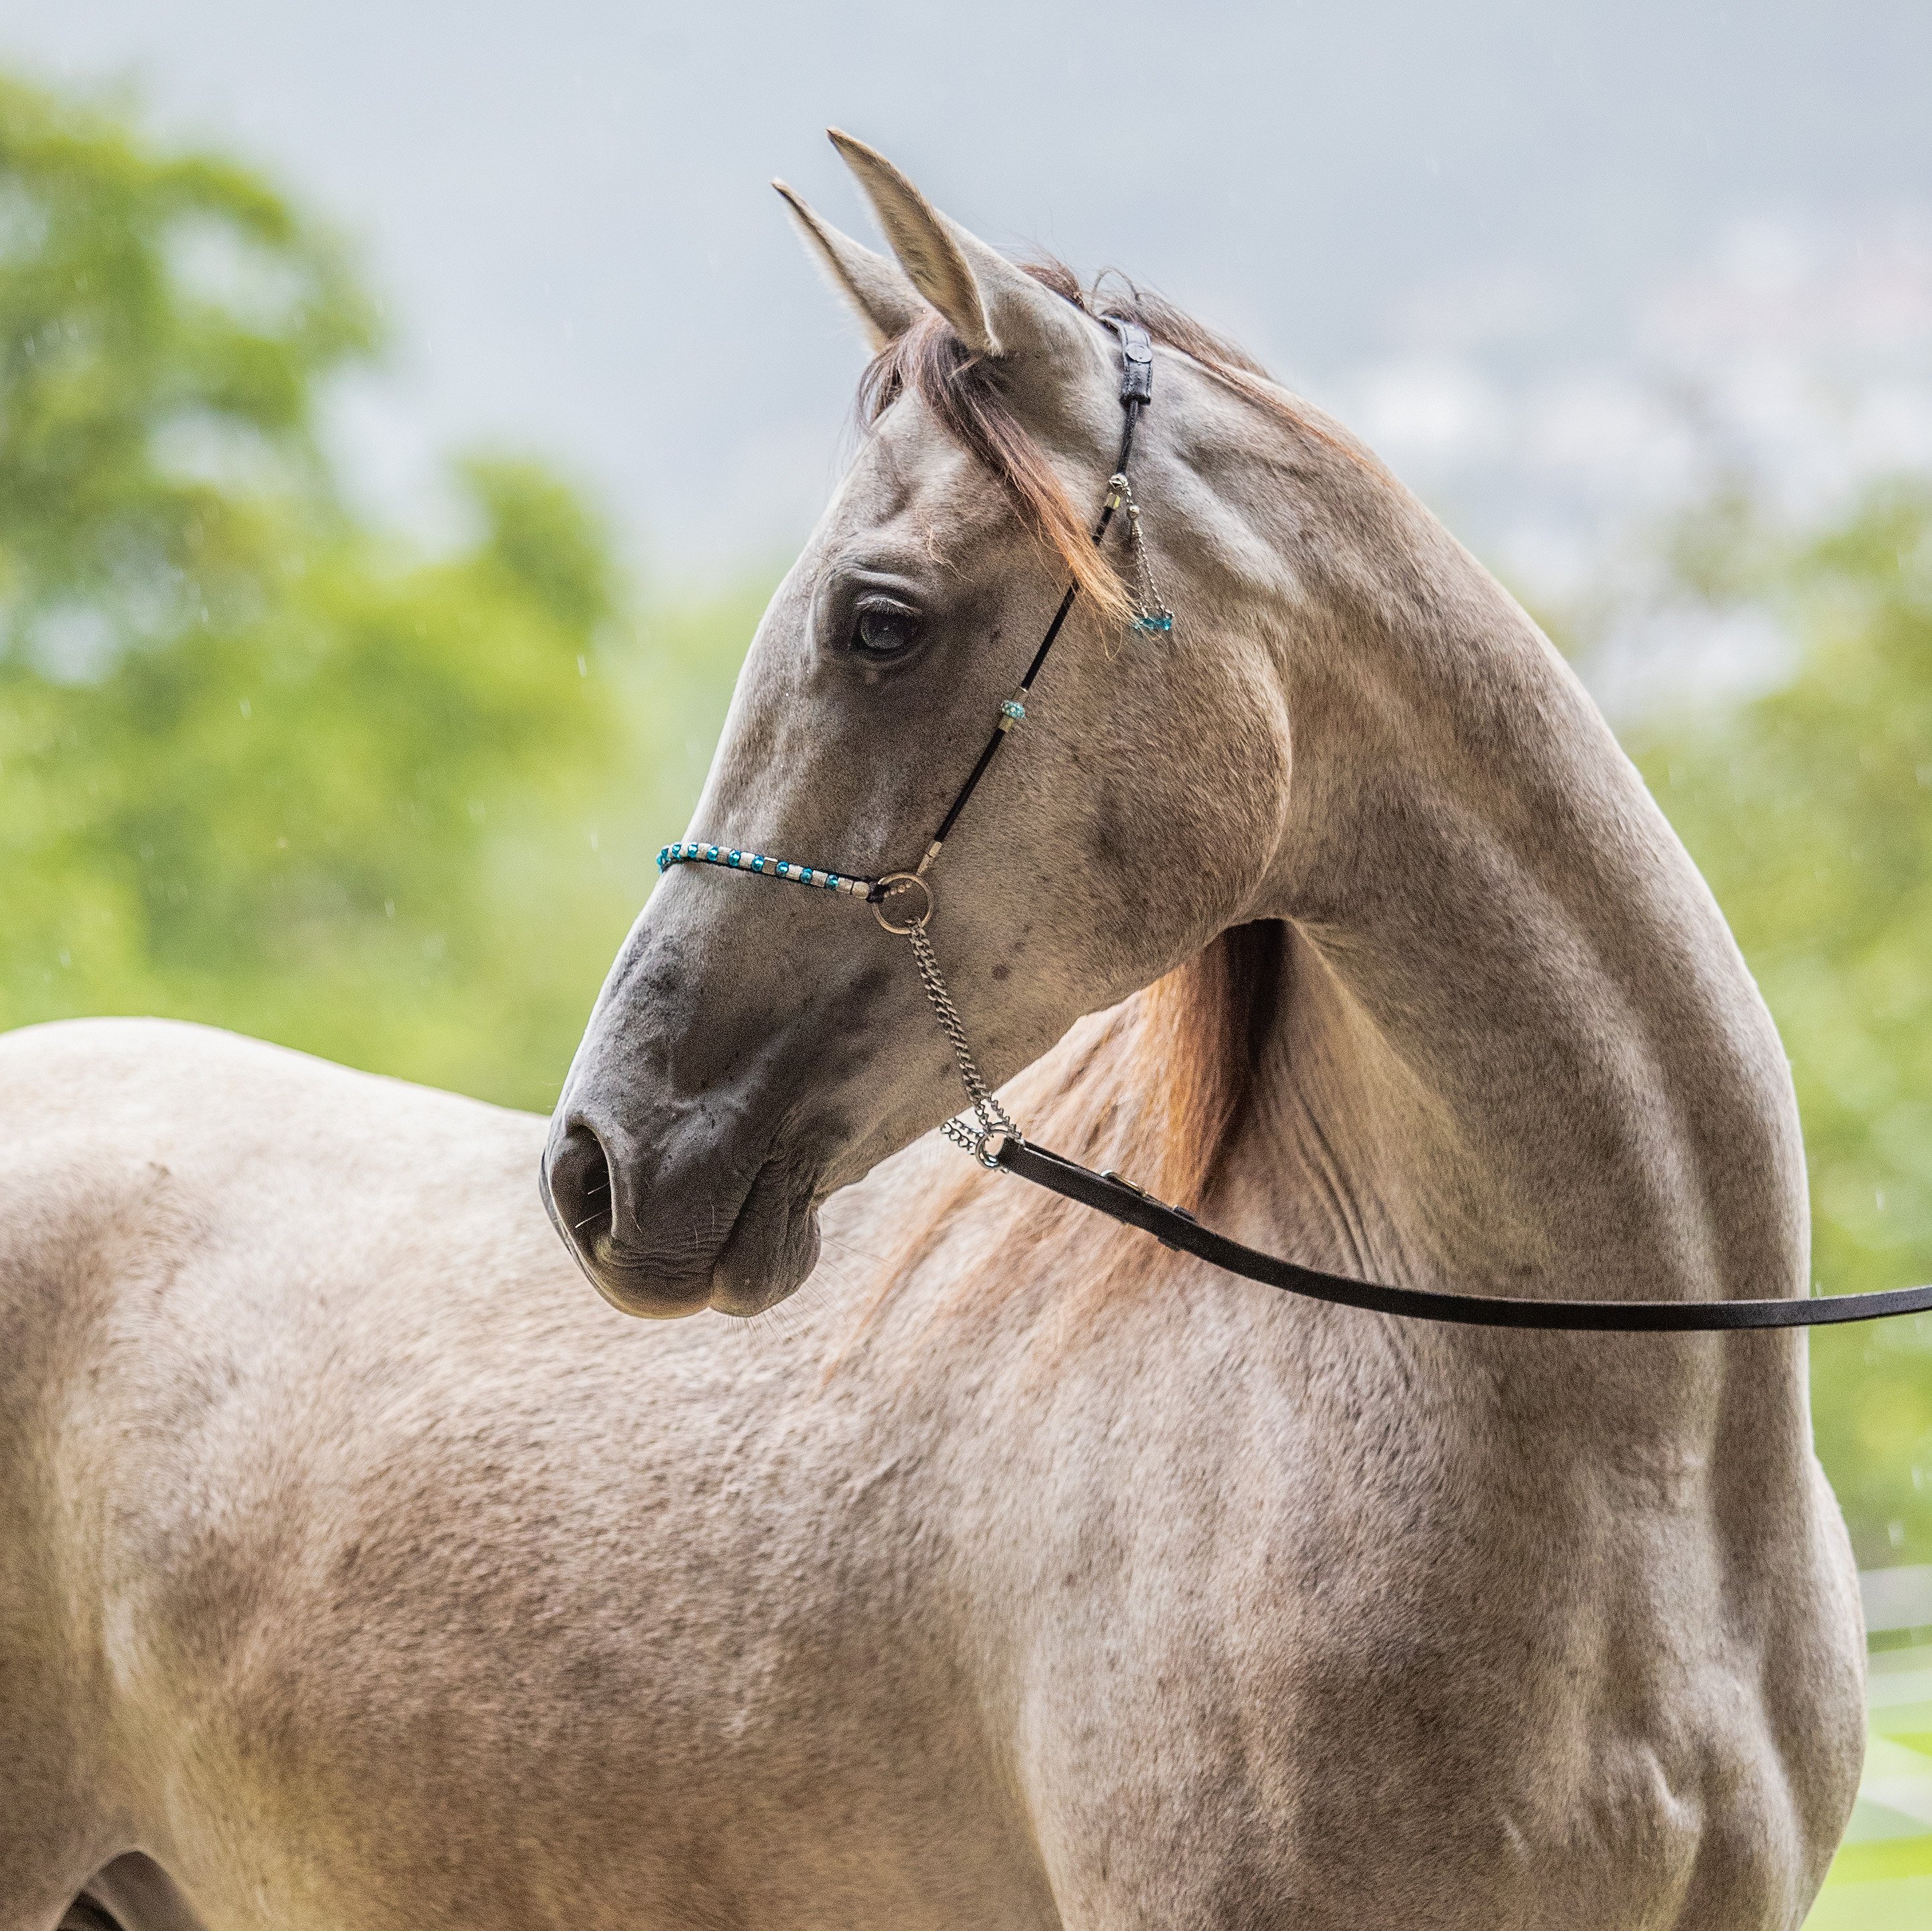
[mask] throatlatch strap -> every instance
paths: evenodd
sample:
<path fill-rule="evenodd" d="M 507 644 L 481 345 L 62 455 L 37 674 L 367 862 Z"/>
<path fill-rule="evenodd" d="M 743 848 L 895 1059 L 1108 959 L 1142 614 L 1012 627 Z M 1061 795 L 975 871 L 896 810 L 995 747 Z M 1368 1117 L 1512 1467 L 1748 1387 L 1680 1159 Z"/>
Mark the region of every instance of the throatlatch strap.
<path fill-rule="evenodd" d="M 1544 1330 L 1636 1333 L 1714 1332 L 1821 1326 L 1868 1321 L 1932 1310 L 1932 1285 L 1851 1295 L 1700 1303 L 1586 1301 L 1469 1295 L 1378 1285 L 1311 1269 L 1249 1247 L 1203 1225 L 1185 1211 L 1162 1204 L 1115 1176 L 1100 1173 L 1010 1135 L 992 1159 L 998 1167 L 1153 1235 L 1166 1246 L 1192 1255 L 1220 1269 L 1277 1289 L 1318 1300 L 1393 1315 L 1456 1324 Z"/>

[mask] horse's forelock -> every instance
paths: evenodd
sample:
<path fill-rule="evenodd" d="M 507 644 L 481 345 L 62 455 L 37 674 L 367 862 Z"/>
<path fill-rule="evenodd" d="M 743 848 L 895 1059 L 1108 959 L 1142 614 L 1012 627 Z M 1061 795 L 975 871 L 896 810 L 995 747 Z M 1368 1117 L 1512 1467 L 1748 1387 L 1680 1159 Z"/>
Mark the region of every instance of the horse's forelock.
<path fill-rule="evenodd" d="M 1090 514 L 1070 502 L 1037 442 L 1011 409 L 994 366 L 976 355 L 936 310 L 929 310 L 881 349 L 862 376 L 856 405 L 860 422 L 869 427 L 903 394 L 918 395 L 946 432 L 995 478 L 1029 530 L 1058 556 L 1092 609 L 1119 619 L 1129 615 L 1129 602 L 1119 578 L 1092 546 Z M 1156 341 L 1186 356 L 1283 425 L 1313 439 L 1373 472 L 1379 468 L 1360 448 L 1311 419 L 1245 350 L 1174 304 L 1109 270 L 1084 289 L 1072 269 L 1054 258 L 1040 256 L 1019 265 L 1036 280 L 1089 315 L 1138 322 Z"/>
<path fill-rule="evenodd" d="M 998 481 L 1028 529 L 1054 553 L 1078 585 L 1088 607 L 1116 619 L 1125 619 L 1130 607 L 1119 578 L 1090 542 L 1088 522 L 1070 499 L 1037 442 L 1010 408 L 993 367 L 971 352 L 939 314 L 933 311 L 888 344 L 869 367 L 862 382 L 859 403 L 862 419 L 872 422 L 904 393 L 916 394 L 946 431 Z"/>
<path fill-rule="evenodd" d="M 1089 536 L 1090 515 L 1071 502 L 1037 442 L 1011 409 L 994 365 L 975 355 L 937 311 L 929 311 L 881 349 L 862 377 L 858 399 L 860 419 L 869 426 L 904 394 L 916 394 L 950 436 L 994 476 L 1029 530 L 1058 556 L 1092 608 L 1119 619 L 1128 614 L 1128 601 L 1118 577 L 1094 549 Z M 1022 264 L 1028 275 L 1090 315 L 1137 321 L 1156 339 L 1226 376 L 1272 388 L 1262 368 L 1241 350 L 1174 305 L 1117 276 L 1102 277 L 1090 291 L 1082 289 L 1071 268 L 1052 257 L 1040 257 Z M 1110 280 L 1118 283 L 1118 292 L 1103 291 Z"/>

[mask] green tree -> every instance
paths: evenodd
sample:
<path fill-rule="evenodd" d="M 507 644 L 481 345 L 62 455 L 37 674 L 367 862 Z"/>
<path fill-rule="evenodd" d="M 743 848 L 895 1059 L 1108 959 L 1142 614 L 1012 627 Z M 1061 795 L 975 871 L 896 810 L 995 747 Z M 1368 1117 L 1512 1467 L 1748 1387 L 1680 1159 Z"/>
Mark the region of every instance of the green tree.
<path fill-rule="evenodd" d="M 371 313 L 334 241 L 255 175 L 223 160 L 161 151 L 100 112 L 0 81 L 0 1026 L 84 1012 L 143 1011 L 209 1019 L 359 1063 L 541 1106 L 551 1098 L 602 970 L 642 890 L 598 856 L 595 823 L 640 747 L 615 706 L 605 667 L 626 631 L 622 594 L 602 529 L 573 493 L 531 464 L 472 461 L 460 473 L 480 532 L 460 554 L 426 559 L 357 521 L 318 442 L 316 419 L 329 381 L 376 352 Z"/>
<path fill-rule="evenodd" d="M 1774 611 L 1799 647 L 1797 674 L 1786 687 L 1725 715 L 1679 716 L 1642 733 L 1633 748 L 1657 794 L 1717 892 L 1779 1024 L 1798 1084 L 1811 1177 L 1816 1277 L 1828 1292 L 1872 1289 L 1932 1279 L 1932 490 L 1898 484 L 1880 491 L 1840 527 L 1792 556 L 1766 548 L 1732 506 L 1682 547 L 1688 575 L 1717 595 L 1753 589 Z M 1820 1334 L 1813 1340 L 1814 1405 L 1820 1447 L 1867 1564 L 1932 1560 L 1932 1317 Z"/>

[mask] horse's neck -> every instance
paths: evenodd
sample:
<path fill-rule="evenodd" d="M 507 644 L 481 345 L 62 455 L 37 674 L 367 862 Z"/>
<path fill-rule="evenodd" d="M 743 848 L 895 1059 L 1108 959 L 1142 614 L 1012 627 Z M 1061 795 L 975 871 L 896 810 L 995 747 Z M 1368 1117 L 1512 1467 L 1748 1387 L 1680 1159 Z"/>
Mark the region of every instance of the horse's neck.
<path fill-rule="evenodd" d="M 1506 596 L 1447 539 L 1406 581 L 1432 589 L 1365 601 L 1339 622 L 1318 667 L 1292 671 L 1297 782 L 1304 792 L 1280 898 L 1295 934 L 1252 1126 L 1238 1168 L 1252 1208 L 1336 1266 L 1454 1288 L 1628 1297 L 1780 1294 L 1802 1288 L 1806 1261 L 1802 1156 L 1789 1075 L 1773 1028 L 1710 894 L 1576 681 Z"/>

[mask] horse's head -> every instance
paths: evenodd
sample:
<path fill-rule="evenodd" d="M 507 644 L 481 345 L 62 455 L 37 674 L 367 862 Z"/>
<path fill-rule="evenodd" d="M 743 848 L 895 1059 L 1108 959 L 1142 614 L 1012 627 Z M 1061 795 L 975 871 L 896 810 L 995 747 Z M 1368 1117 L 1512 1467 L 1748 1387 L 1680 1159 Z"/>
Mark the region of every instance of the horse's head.
<path fill-rule="evenodd" d="M 866 878 L 915 868 L 1073 580 L 1082 595 L 1018 725 L 931 870 L 931 941 L 987 1075 L 998 1083 L 1041 1054 L 1077 1019 L 1149 983 L 1251 908 L 1282 840 L 1288 745 L 1284 700 L 1256 559 L 1265 547 L 1234 504 L 1260 489 L 1247 366 L 1156 313 L 1154 399 L 1137 428 L 1132 471 L 1154 573 L 1178 616 L 1172 634 L 1136 632 L 1127 622 L 1134 573 L 1124 515 L 1098 551 L 1088 538 L 1121 446 L 1121 344 L 1056 272 L 1025 272 L 940 215 L 880 156 L 835 135 L 882 222 L 897 265 L 831 230 L 785 191 L 808 238 L 874 340 L 869 433 L 818 529 L 776 594 L 754 640 L 690 835 L 723 848 Z M 640 1314 L 760 1311 L 797 1288 L 815 1262 L 817 1204 L 958 1108 L 959 1084 L 908 949 L 858 898 L 694 863 L 668 870 L 610 972 L 560 1102 L 544 1170 L 550 1211 L 592 1280 L 617 1306 Z"/>

